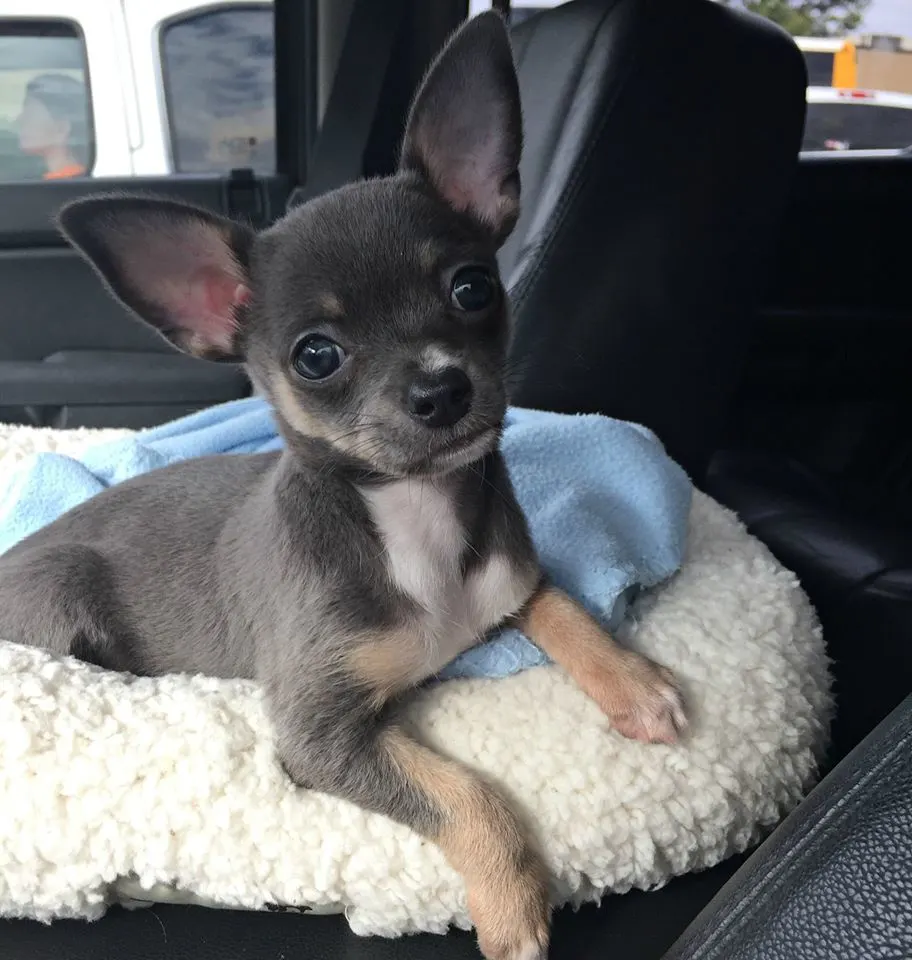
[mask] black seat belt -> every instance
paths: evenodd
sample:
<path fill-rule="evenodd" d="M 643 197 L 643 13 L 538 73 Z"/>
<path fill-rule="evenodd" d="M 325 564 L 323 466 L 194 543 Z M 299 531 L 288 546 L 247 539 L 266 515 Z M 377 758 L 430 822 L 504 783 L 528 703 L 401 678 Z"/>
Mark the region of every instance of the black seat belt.
<path fill-rule="evenodd" d="M 390 60 L 408 4 L 406 0 L 355 0 L 322 123 L 308 168 L 307 182 L 293 190 L 287 202 L 290 208 L 363 176 L 364 157 L 382 95 Z"/>

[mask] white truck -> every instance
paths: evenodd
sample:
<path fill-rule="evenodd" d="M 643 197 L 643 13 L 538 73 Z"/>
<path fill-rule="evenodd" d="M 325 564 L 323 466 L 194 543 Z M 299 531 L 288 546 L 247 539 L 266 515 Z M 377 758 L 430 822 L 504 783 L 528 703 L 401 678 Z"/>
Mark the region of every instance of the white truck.
<path fill-rule="evenodd" d="M 912 95 L 903 93 L 810 86 L 807 92 L 807 112 L 803 144 L 803 151 L 851 151 L 856 154 L 863 152 L 867 155 L 888 154 L 912 147 Z"/>
<path fill-rule="evenodd" d="M 113 177 L 206 173 L 242 167 L 274 171 L 274 64 L 272 4 L 239 0 L 0 0 L 0 180 L 36 179 L 78 175 Z"/>
<path fill-rule="evenodd" d="M 117 177 L 224 172 L 245 166 L 266 174 L 275 170 L 272 2 L 251 0 L 0 0 L 0 181 L 82 176 Z M 554 5 L 559 0 L 513 0 L 515 19 Z M 470 13 L 491 7 L 490 0 L 471 0 Z"/>

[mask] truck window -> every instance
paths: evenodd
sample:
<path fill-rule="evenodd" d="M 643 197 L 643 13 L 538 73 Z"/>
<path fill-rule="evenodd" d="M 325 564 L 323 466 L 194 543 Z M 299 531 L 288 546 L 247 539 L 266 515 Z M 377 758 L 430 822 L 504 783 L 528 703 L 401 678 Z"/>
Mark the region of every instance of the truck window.
<path fill-rule="evenodd" d="M 802 150 L 901 149 L 912 147 L 912 97 L 907 108 L 863 103 L 809 103 Z"/>
<path fill-rule="evenodd" d="M 234 168 L 249 167 L 266 175 L 275 171 L 275 109 L 273 11 L 270 4 L 248 6 L 208 7 L 202 12 L 168 22 L 161 32 L 162 71 L 174 169 L 178 173 L 227 172 Z"/>
<path fill-rule="evenodd" d="M 69 21 L 0 19 L 0 180 L 11 181 L 73 178 L 90 175 L 94 162 L 94 144 L 89 83 L 84 41 L 77 26 Z"/>
<path fill-rule="evenodd" d="M 808 74 L 808 86 L 832 87 L 834 57 L 833 53 L 817 51 L 810 51 L 804 53 Z"/>

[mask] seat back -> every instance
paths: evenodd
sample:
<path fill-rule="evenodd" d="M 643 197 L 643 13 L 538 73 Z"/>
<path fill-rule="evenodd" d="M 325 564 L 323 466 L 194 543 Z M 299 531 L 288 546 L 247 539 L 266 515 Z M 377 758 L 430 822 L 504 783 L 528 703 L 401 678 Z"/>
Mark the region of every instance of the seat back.
<path fill-rule="evenodd" d="M 786 200 L 802 136 L 806 81 L 804 59 L 789 36 L 768 22 L 706 0 L 574 0 L 520 23 L 513 32 L 524 110 L 526 145 L 522 169 L 523 213 L 502 255 L 502 268 L 515 305 L 512 401 L 520 405 L 563 411 L 598 412 L 647 424 L 699 482 L 742 367 L 751 315 L 774 233 Z"/>

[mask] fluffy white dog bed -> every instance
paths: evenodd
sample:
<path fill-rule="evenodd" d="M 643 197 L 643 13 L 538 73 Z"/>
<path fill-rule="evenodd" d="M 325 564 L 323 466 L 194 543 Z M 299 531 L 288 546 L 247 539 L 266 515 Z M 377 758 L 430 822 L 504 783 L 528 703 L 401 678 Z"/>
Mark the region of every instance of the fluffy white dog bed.
<path fill-rule="evenodd" d="M 0 641 L 0 913 L 10 916 L 96 918 L 113 902 L 178 901 L 258 909 L 278 905 L 345 913 L 355 933 L 390 935 L 468 925 L 463 885 L 435 847 L 395 824 L 335 799 L 292 787 L 275 762 L 259 690 L 254 684 L 187 677 L 136 680 Z M 678 874 L 707 867 L 750 845 L 797 803 L 812 781 L 825 741 L 831 707 L 827 659 L 813 612 L 798 584 L 727 511 L 699 493 L 693 503 L 687 561 L 675 580 L 640 602 L 624 640 L 676 671 L 685 689 L 692 726 L 686 741 L 674 748 L 629 742 L 611 730 L 595 706 L 556 668 L 539 668 L 502 680 L 451 681 L 419 696 L 411 710 L 410 720 L 424 741 L 488 774 L 533 823 L 554 875 L 554 903 L 594 901 L 606 893 L 656 887 Z M 0 433 L 0 467 L 34 449 L 74 450 L 100 434 L 13 430 Z"/>

